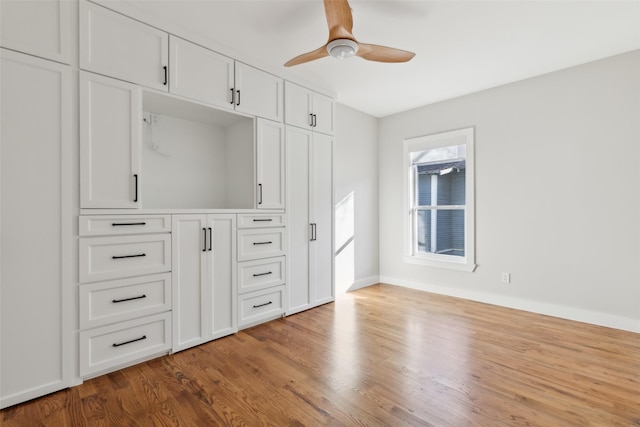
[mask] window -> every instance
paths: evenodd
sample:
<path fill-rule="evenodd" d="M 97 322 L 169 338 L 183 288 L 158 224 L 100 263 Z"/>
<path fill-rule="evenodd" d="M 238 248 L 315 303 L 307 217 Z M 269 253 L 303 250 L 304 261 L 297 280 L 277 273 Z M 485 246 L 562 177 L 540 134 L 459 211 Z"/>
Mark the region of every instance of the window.
<path fill-rule="evenodd" d="M 406 216 L 406 249 L 405 258 L 407 262 L 439 267 L 473 271 L 475 267 L 474 246 L 474 183 L 473 154 L 474 132 L 471 128 L 404 140 L 405 176 L 405 199 L 409 208 Z"/>

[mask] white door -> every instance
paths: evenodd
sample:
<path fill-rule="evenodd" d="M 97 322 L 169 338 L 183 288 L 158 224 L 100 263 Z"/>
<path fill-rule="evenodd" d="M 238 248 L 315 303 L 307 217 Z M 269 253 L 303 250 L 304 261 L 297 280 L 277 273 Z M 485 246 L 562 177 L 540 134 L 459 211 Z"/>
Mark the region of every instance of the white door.
<path fill-rule="evenodd" d="M 332 137 L 314 132 L 311 159 L 310 221 L 312 225 L 312 235 L 310 241 L 310 275 L 311 287 L 313 294 L 311 299 L 314 306 L 334 300 L 333 273 L 333 230 L 332 226 L 333 220 L 332 173 Z"/>
<path fill-rule="evenodd" d="M 136 208 L 140 206 L 139 182 L 142 178 L 139 173 L 142 116 L 141 105 L 141 90 L 138 86 L 86 72 L 80 72 L 80 150 L 81 208 Z"/>
<path fill-rule="evenodd" d="M 215 52 L 174 36 L 170 36 L 170 92 L 189 98 L 197 100 L 220 107 L 228 109 L 234 109 L 231 91 L 234 84 L 234 61 L 230 58 L 226 57 Z"/>
<path fill-rule="evenodd" d="M 312 110 L 312 94 L 310 90 L 290 82 L 286 80 L 285 85 L 285 122 L 289 125 L 300 127 L 306 129 L 311 129 L 313 123 Z"/>
<path fill-rule="evenodd" d="M 288 315 L 309 308 L 311 303 L 311 295 L 309 279 L 309 247 L 311 236 L 311 225 L 309 215 L 309 199 L 310 177 L 309 163 L 312 146 L 312 131 L 290 126 L 286 126 L 287 178 L 287 198 L 288 234 L 289 238 L 287 266 L 288 298 Z"/>
<path fill-rule="evenodd" d="M 72 2 L 65 0 L 43 0 L 35 1 L 13 0 L 1 0 L 0 5 L 0 45 L 7 48 L 64 63 L 69 64 L 71 60 L 71 14 Z"/>
<path fill-rule="evenodd" d="M 76 352 L 73 340 L 73 320 L 75 316 L 71 251 L 71 228 L 73 189 L 71 174 L 74 166 L 72 160 L 73 133 L 71 126 L 72 85 L 70 68 L 64 65 L 1 49 L 0 143 L 0 231 L 1 237 L 0 302 L 0 409 L 27 400 L 70 386 L 75 369 L 72 365 Z"/>
<path fill-rule="evenodd" d="M 284 209 L 285 205 L 285 169 L 284 126 L 280 123 L 262 119 L 257 119 L 256 151 L 257 165 L 256 171 L 257 183 L 257 209 Z"/>
<path fill-rule="evenodd" d="M 209 252 L 209 234 L 207 228 L 206 215 L 185 215 L 172 216 L 172 312 L 173 342 L 172 351 L 176 352 L 205 342 L 208 338 L 206 317 L 209 307 L 208 302 L 210 298 L 207 283 L 207 260 Z"/>
<path fill-rule="evenodd" d="M 332 135 L 334 132 L 334 103 L 332 99 L 324 95 L 314 93 L 312 98 L 313 104 L 312 111 L 314 115 L 313 120 L 313 131 Z"/>
<path fill-rule="evenodd" d="M 168 34 L 145 24 L 86 1 L 80 1 L 79 8 L 80 13 L 79 22 L 80 68 L 102 74 L 163 91 L 168 91 Z"/>
<path fill-rule="evenodd" d="M 211 289 L 208 303 L 210 315 L 208 319 L 210 335 L 210 340 L 237 332 L 236 296 L 237 292 L 236 277 L 236 214 L 212 214 L 207 216 L 207 229 L 210 239 L 207 245 L 207 249 L 211 248 L 209 255 L 208 269 L 210 278 L 208 285 Z"/>
<path fill-rule="evenodd" d="M 283 120 L 283 79 L 242 63 L 236 61 L 235 66 L 235 91 L 234 98 L 236 111 L 280 122 Z"/>

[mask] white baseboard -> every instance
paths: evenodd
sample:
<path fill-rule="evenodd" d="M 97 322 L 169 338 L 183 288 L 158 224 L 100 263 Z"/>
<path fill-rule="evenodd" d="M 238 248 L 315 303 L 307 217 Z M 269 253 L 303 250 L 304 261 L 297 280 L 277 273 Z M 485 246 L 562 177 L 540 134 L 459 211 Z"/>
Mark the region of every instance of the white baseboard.
<path fill-rule="evenodd" d="M 460 289 L 456 289 L 424 283 L 410 281 L 384 276 L 379 277 L 381 283 L 399 286 L 455 297 L 516 309 L 550 316 L 597 325 L 633 332 L 640 333 L 640 319 L 637 319 L 577 308 L 499 295 Z"/>
<path fill-rule="evenodd" d="M 353 291 L 359 289 L 376 284 L 380 282 L 380 277 L 378 276 L 371 276 L 366 278 L 360 279 L 354 282 L 347 290 L 347 292 Z"/>

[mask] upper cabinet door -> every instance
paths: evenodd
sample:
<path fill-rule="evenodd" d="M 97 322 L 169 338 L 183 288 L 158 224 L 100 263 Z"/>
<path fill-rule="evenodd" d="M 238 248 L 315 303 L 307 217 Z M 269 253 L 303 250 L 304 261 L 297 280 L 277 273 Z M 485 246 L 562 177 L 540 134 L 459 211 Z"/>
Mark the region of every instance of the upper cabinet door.
<path fill-rule="evenodd" d="M 141 89 L 136 85 L 85 72 L 80 72 L 80 152 L 81 208 L 136 208 L 140 206 L 139 181 L 139 157 L 141 138 L 142 109 L 141 104 Z"/>
<path fill-rule="evenodd" d="M 235 90 L 234 99 L 236 111 L 276 121 L 282 122 L 283 118 L 283 80 L 280 78 L 242 63 L 236 61 L 235 68 Z"/>
<path fill-rule="evenodd" d="M 224 108 L 233 109 L 232 94 L 234 83 L 234 61 L 230 58 L 226 57 L 215 52 L 174 36 L 170 36 L 170 92 L 186 97 Z"/>
<path fill-rule="evenodd" d="M 313 131 L 331 135 L 334 133 L 334 103 L 332 99 L 324 95 L 317 93 L 313 93 L 312 98 L 312 113 L 314 114 L 313 123 Z"/>
<path fill-rule="evenodd" d="M 168 34 L 157 29 L 134 20 L 97 5 L 81 0 L 80 5 L 80 68 L 102 74 L 163 91 L 168 91 Z"/>
<path fill-rule="evenodd" d="M 1 0 L 0 5 L 0 46 L 67 64 L 71 63 L 71 39 L 70 35 L 71 21 L 71 2 L 67 0 L 39 0 L 35 1 L 15 0 Z"/>
<path fill-rule="evenodd" d="M 312 92 L 305 88 L 287 81 L 285 84 L 285 120 L 287 124 L 307 129 L 311 129 L 313 124 L 312 109 Z"/>
<path fill-rule="evenodd" d="M 282 123 L 259 119 L 257 121 L 257 139 L 256 144 L 257 150 L 257 168 L 256 172 L 257 180 L 257 209 L 285 209 L 285 170 L 284 127 Z"/>

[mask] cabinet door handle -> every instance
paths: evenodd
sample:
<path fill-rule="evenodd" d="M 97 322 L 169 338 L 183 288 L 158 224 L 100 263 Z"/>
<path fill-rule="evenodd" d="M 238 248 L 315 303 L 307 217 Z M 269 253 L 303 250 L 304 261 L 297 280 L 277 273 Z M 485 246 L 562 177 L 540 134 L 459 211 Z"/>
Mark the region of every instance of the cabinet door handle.
<path fill-rule="evenodd" d="M 133 222 L 131 223 L 112 223 L 112 226 L 133 226 L 142 225 L 146 225 L 146 222 Z"/>
<path fill-rule="evenodd" d="M 313 127 L 317 127 L 317 115 L 315 114 L 313 114 Z"/>
<path fill-rule="evenodd" d="M 262 184 L 258 184 L 259 195 L 259 199 L 258 203 L 260 206 L 263 202 L 263 199 Z"/>
<path fill-rule="evenodd" d="M 311 228 L 311 234 L 310 241 L 316 241 L 317 234 L 316 233 L 316 223 L 312 223 L 310 224 Z"/>
<path fill-rule="evenodd" d="M 257 308 L 262 307 L 269 305 L 273 303 L 274 302 L 270 301 L 269 302 L 262 304 L 257 305 L 253 305 L 253 308 Z"/>
<path fill-rule="evenodd" d="M 253 242 L 253 245 L 262 245 L 271 244 L 274 242 L 270 241 L 266 241 L 264 242 Z"/>
<path fill-rule="evenodd" d="M 165 87 L 168 83 L 168 67 L 166 66 L 163 67 L 164 71 L 164 81 L 163 85 L 165 85 Z"/>
<path fill-rule="evenodd" d="M 237 101 L 236 106 L 240 106 L 241 95 L 241 91 L 239 90 L 235 91 L 237 92 Z"/>
<path fill-rule="evenodd" d="M 133 202 L 137 203 L 138 201 L 138 174 L 135 174 L 133 175 L 134 179 L 134 198 Z"/>
<path fill-rule="evenodd" d="M 208 228 L 209 234 L 209 246 L 208 250 L 211 251 L 212 251 L 212 228 L 210 227 Z"/>
<path fill-rule="evenodd" d="M 309 124 L 311 128 L 312 127 L 314 126 L 314 116 L 311 112 L 309 115 L 310 116 L 310 120 Z"/>
<path fill-rule="evenodd" d="M 140 254 L 129 255 L 117 256 L 112 256 L 112 259 L 122 259 L 129 258 L 142 257 L 146 257 L 146 254 L 144 253 Z"/>
<path fill-rule="evenodd" d="M 206 232 L 206 228 L 202 228 L 203 234 L 203 247 L 202 251 L 205 252 L 206 250 L 206 243 L 207 237 Z"/>
<path fill-rule="evenodd" d="M 146 298 L 146 296 L 144 293 L 143 295 L 129 298 L 123 299 L 114 299 L 113 298 L 112 303 L 119 303 L 129 301 Z"/>
<path fill-rule="evenodd" d="M 270 222 L 274 219 L 270 218 L 266 218 L 268 219 L 253 219 L 253 222 Z"/>
<path fill-rule="evenodd" d="M 235 92 L 234 88 L 230 88 L 231 94 L 231 99 L 230 104 L 232 104 L 232 106 L 235 102 Z"/>
<path fill-rule="evenodd" d="M 146 335 L 143 335 L 142 337 L 130 340 L 125 342 L 119 343 L 113 343 L 112 345 L 113 347 L 117 347 L 128 344 L 143 340 L 147 339 Z"/>
<path fill-rule="evenodd" d="M 270 270 L 269 272 L 254 274 L 253 273 L 253 277 L 256 277 L 268 275 L 272 274 L 272 273 Z"/>

